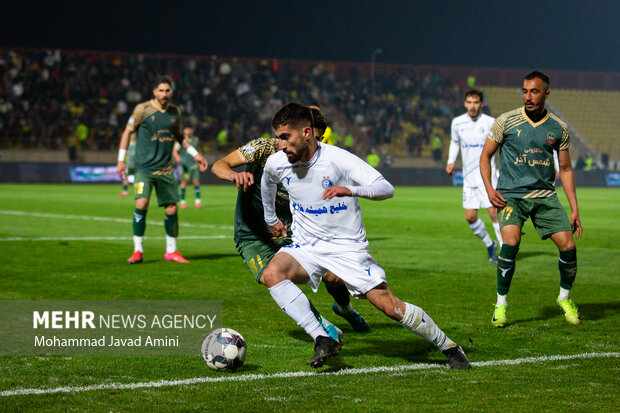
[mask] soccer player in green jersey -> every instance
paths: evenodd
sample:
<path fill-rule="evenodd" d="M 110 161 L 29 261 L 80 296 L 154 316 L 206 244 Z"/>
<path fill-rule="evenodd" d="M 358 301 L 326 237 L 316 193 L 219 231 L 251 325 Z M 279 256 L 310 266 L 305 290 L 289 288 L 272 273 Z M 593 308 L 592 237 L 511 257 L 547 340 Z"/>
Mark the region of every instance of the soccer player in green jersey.
<path fill-rule="evenodd" d="M 181 113 L 178 107 L 170 104 L 172 93 L 172 80 L 165 75 L 156 80 L 153 91 L 153 99 L 138 104 L 132 114 L 122 135 L 119 150 L 117 169 L 118 176 L 123 178 L 126 171 L 125 159 L 130 135 L 134 130 L 137 134 L 136 140 L 134 196 L 136 201 L 133 223 L 134 254 L 127 260 L 131 264 L 143 262 L 143 241 L 146 224 L 146 216 L 152 189 L 156 190 L 159 206 L 165 208 L 166 252 L 165 260 L 184 263 L 188 262 L 177 250 L 176 240 L 178 233 L 178 219 L 177 214 L 178 188 L 172 167 L 172 153 L 175 139 L 195 159 L 201 171 L 207 170 L 207 162 L 181 133 Z"/>
<path fill-rule="evenodd" d="M 264 166 L 269 156 L 278 151 L 278 140 L 274 138 L 258 138 L 249 142 L 213 164 L 212 171 L 218 178 L 236 183 L 238 194 L 235 212 L 235 240 L 237 248 L 245 263 L 249 267 L 257 282 L 264 285 L 262 274 L 269 261 L 280 248 L 291 243 L 290 235 L 283 238 L 275 238 L 264 222 L 261 194 L 259 185 Z M 346 319 L 355 331 L 365 333 L 370 331 L 370 327 L 359 312 L 355 311 L 351 305 L 349 292 L 343 282 L 330 272 L 323 280 L 329 293 L 336 299 L 332 307 L 334 313 Z M 277 214 L 289 228 L 292 220 L 287 193 L 283 186 L 279 186 L 277 196 Z M 313 109 L 315 124 L 315 136 L 319 139 L 328 124 L 319 110 Z M 335 331 L 329 322 L 323 318 L 315 311 L 317 318 L 322 319 L 330 336 Z M 246 167 L 242 172 L 236 172 L 231 168 Z"/>
<path fill-rule="evenodd" d="M 199 175 L 200 176 L 197 163 L 180 144 L 176 143 L 174 147 L 173 156 L 176 162 L 181 164 L 181 176 L 180 187 L 181 193 L 180 208 L 187 208 L 187 203 L 185 198 L 187 185 L 190 181 L 194 186 L 194 191 L 195 199 L 194 203 L 196 208 L 201 208 L 201 201 Z M 193 147 L 197 147 L 199 141 L 197 137 L 193 136 L 193 128 L 189 126 L 183 127 L 183 134 Z"/>
<path fill-rule="evenodd" d="M 567 125 L 545 108 L 545 102 L 549 95 L 549 77 L 542 72 L 534 71 L 525 76 L 522 90 L 524 106 L 500 115 L 494 123 L 486 141 L 480 159 L 480 170 L 490 201 L 497 207 L 503 241 L 497 267 L 497 300 L 491 324 L 503 328 L 506 324 L 507 295 L 515 269 L 515 264 L 521 238 L 523 225 L 530 217 L 536 230 L 542 239 L 551 238 L 559 250 L 560 291 L 557 301 L 569 323 L 580 324 L 581 320 L 577 307 L 570 297 L 570 292 L 577 273 L 577 257 L 573 232 L 578 239 L 582 234 L 574 178 L 569 152 L 570 139 Z M 558 199 L 555 190 L 554 149 L 558 152 L 560 178 L 571 209 L 570 219 Z M 491 177 L 491 157 L 501 147 L 497 189 L 493 189 Z"/>

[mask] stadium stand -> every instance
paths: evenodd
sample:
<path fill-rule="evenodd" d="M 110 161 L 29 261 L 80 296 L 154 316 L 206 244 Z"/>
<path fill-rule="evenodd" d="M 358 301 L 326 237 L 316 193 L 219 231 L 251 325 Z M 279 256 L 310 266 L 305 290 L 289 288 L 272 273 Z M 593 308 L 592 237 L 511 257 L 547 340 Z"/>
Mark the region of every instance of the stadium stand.
<path fill-rule="evenodd" d="M 554 90 L 550 100 L 555 108 L 588 142 L 596 154 L 608 154 L 610 159 L 620 160 L 620 146 L 617 142 L 620 131 L 620 92 L 604 91 L 558 90 Z"/>
<path fill-rule="evenodd" d="M 347 77 L 337 80 L 330 64 L 314 63 L 301 70 L 291 67 L 291 62 L 260 59 L 218 59 L 207 57 L 133 55 L 125 53 L 5 50 L 0 60 L 1 87 L 0 92 L 0 147 L 17 150 L 26 149 L 65 150 L 69 148 L 102 152 L 114 150 L 130 109 L 138 102 L 147 99 L 153 77 L 158 73 L 170 73 L 177 86 L 175 102 L 183 108 L 187 122 L 193 124 L 206 151 L 226 151 L 241 144 L 246 139 L 270 132 L 270 118 L 275 109 L 288 100 L 306 102 L 319 101 L 326 104 L 328 115 L 340 137 L 352 134 L 356 143 L 355 151 L 363 156 L 373 147 L 381 148 L 378 152 L 400 156 L 430 156 L 429 141 L 437 135 L 447 147 L 449 121 L 460 105 L 461 91 L 448 80 L 432 73 L 420 77 L 403 71 L 387 74 L 378 73 L 373 82 L 366 76 L 351 70 Z"/>
<path fill-rule="evenodd" d="M 0 149 L 9 150 L 14 161 L 57 161 L 52 152 L 63 153 L 63 160 L 84 160 L 79 154 L 88 153 L 90 162 L 113 162 L 120 134 L 133 105 L 150 97 L 151 83 L 158 73 L 171 74 L 177 89 L 174 102 L 183 109 L 186 123 L 192 124 L 205 153 L 226 152 L 253 137 L 271 133 L 270 120 L 275 110 L 287 101 L 320 102 L 335 132 L 334 141 L 343 147 L 346 135 L 352 136 L 352 150 L 364 158 L 372 149 L 387 162 L 383 165 L 437 167 L 445 160 L 433 160 L 433 142 L 441 159 L 446 157 L 451 119 L 462 112 L 462 97 L 468 78 L 514 84 L 524 71 L 436 67 L 405 65 L 377 65 L 374 79 L 370 78 L 368 64 L 334 63 L 288 60 L 221 58 L 213 56 L 144 55 L 119 52 L 85 52 L 50 50 L 0 49 Z M 595 157 L 604 152 L 613 160 L 620 160 L 620 146 L 613 144 L 619 124 L 620 92 L 553 89 L 550 108 L 571 125 L 575 143 L 573 157 L 590 153 Z M 517 87 L 479 86 L 486 94 L 487 110 L 494 116 L 523 104 Z M 565 83 L 572 77 L 564 73 L 558 78 Z M 615 82 L 615 77 L 602 77 L 605 82 Z M 40 149 L 38 157 L 33 157 L 33 149 Z"/>

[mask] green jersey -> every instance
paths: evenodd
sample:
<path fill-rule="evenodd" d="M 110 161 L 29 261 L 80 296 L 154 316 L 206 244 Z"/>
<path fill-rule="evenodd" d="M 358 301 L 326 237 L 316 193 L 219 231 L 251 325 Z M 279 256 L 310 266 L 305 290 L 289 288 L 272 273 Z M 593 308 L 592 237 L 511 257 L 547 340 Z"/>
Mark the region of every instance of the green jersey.
<path fill-rule="evenodd" d="M 249 187 L 247 191 L 239 190 L 237 200 L 235 212 L 235 242 L 260 240 L 264 242 L 270 242 L 274 237 L 265 223 L 261 195 L 260 184 L 264 166 L 268 157 L 278 151 L 278 140 L 273 138 L 259 138 L 251 141 L 238 149 L 246 162 L 245 171 L 254 174 L 254 184 Z M 283 223 L 289 228 L 292 220 L 289 204 L 288 194 L 283 186 L 279 183 L 276 199 L 276 213 Z"/>
<path fill-rule="evenodd" d="M 502 114 L 495 120 L 488 138 L 494 141 L 500 145 L 499 167 L 499 180 L 496 188 L 504 197 L 513 198 L 543 198 L 555 195 L 555 175 L 553 151 L 569 150 L 570 140 L 568 126 L 556 116 L 548 112 L 545 117 L 536 123 L 532 122 L 526 114 L 523 107 Z"/>
<path fill-rule="evenodd" d="M 181 112 L 176 106 L 169 105 L 165 111 L 159 110 L 150 100 L 137 105 L 128 122 L 131 131 L 137 131 L 136 144 L 136 171 L 160 175 L 167 175 L 172 174 L 172 152 L 177 136 L 181 136 Z"/>
<path fill-rule="evenodd" d="M 181 157 L 183 165 L 188 168 L 194 166 L 196 163 L 195 159 L 190 155 L 187 152 L 184 148 L 180 147 L 179 153 Z M 189 141 L 191 145 L 195 148 L 199 147 L 198 146 L 199 141 L 197 137 L 192 137 Z"/>

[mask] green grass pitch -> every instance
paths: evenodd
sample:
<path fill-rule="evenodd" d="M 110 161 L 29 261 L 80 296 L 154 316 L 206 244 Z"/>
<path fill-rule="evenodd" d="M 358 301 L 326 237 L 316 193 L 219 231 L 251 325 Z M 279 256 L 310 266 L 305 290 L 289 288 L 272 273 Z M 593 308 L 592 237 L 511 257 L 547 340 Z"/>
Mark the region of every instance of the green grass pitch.
<path fill-rule="evenodd" d="M 235 373 L 217 373 L 207 368 L 198 353 L 194 356 L 0 356 L 0 411 L 28 410 L 167 411 L 444 411 L 620 411 L 620 366 L 620 222 L 618 218 L 620 190 L 577 188 L 585 237 L 577 241 L 579 270 L 572 296 L 582 312 L 583 324 L 575 327 L 566 323 L 555 303 L 559 287 L 556 247 L 549 241 L 541 241 L 529 222 L 526 226 L 507 308 L 510 325 L 500 331 L 489 324 L 495 299 L 496 268 L 487 261 L 485 248 L 465 224 L 460 188 L 397 187 L 394 199 L 377 202 L 361 200 L 371 253 L 384 268 L 393 290 L 403 299 L 421 306 L 449 336 L 462 345 L 475 366 L 469 371 L 447 371 L 443 355 L 431 345 L 385 317 L 364 300 L 353 300 L 354 307 L 364 315 L 373 329 L 369 335 L 357 334 L 331 311 L 331 298 L 322 286 L 317 294 L 302 286 L 317 308 L 346 333 L 342 353 L 316 372 L 306 364 L 313 352 L 312 340 L 274 303 L 266 288 L 257 285 L 234 248 L 232 228 L 236 191 L 232 185 L 202 186 L 203 209 L 193 208 L 193 192 L 188 190 L 188 208 L 180 211 L 180 250 L 191 263 L 184 265 L 163 261 L 165 245 L 164 237 L 163 209 L 152 206 L 148 213 L 144 264 L 132 266 L 125 263 L 132 251 L 131 226 L 133 199 L 118 197 L 119 185 L 0 185 L 0 298 L 6 300 L 222 300 L 224 326 L 242 332 L 249 346 L 246 364 Z M 40 394 L 14 394 L 19 389 L 58 389 L 64 386 L 72 391 Z M 542 357 L 569 356 L 602 352 L 608 355 L 554 360 Z M 492 234 L 488 213 L 482 210 L 480 214 Z M 132 383 L 147 383 L 144 387 L 128 388 Z M 183 239 L 192 236 L 214 236 L 206 239 Z M 157 387 L 154 383 L 172 380 L 171 384 Z M 566 198 L 560 189 L 559 197 L 566 207 Z M 79 389 L 103 384 L 101 389 Z"/>

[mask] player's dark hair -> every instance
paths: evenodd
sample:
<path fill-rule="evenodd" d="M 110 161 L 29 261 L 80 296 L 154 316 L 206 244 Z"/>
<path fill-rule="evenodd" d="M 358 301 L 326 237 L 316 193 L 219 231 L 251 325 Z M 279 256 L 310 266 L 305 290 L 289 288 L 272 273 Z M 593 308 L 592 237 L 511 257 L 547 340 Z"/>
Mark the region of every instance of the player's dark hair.
<path fill-rule="evenodd" d="M 464 98 L 467 99 L 467 97 L 474 96 L 480 97 L 479 98 L 482 103 L 483 99 L 483 92 L 477 89 L 470 89 L 465 92 Z"/>
<path fill-rule="evenodd" d="M 305 106 L 295 102 L 292 102 L 281 108 L 275 115 L 272 121 L 272 126 L 274 130 L 282 126 L 288 126 L 292 128 L 305 127 L 309 126 L 309 127 L 313 128 L 313 117 L 311 109 Z"/>
<path fill-rule="evenodd" d="M 313 129 L 316 129 L 318 133 L 314 136 L 319 140 L 321 139 L 327 128 L 327 120 L 323 114 L 319 110 L 315 108 L 310 108 L 313 118 Z"/>
<path fill-rule="evenodd" d="M 549 76 L 542 72 L 538 71 L 533 71 L 529 73 L 523 78 L 526 80 L 531 80 L 535 78 L 538 78 L 542 80 L 545 84 L 548 89 L 550 83 L 550 79 Z"/>
<path fill-rule="evenodd" d="M 155 89 L 161 84 L 167 84 L 171 86 L 172 88 L 173 83 L 172 79 L 169 76 L 165 75 L 159 75 L 161 76 L 157 76 L 154 82 L 153 87 Z"/>

